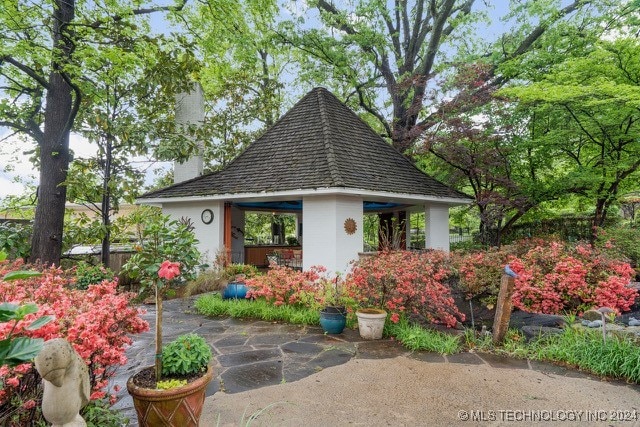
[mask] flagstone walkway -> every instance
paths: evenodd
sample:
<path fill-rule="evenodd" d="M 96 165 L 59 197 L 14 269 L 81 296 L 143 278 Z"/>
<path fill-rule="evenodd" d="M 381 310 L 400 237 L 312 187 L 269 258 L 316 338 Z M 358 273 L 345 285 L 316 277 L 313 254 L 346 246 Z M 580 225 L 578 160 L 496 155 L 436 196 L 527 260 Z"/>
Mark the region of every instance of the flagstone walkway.
<path fill-rule="evenodd" d="M 195 313 L 193 298 L 171 300 L 164 303 L 163 337 L 166 343 L 181 334 L 192 332 L 200 334 L 211 344 L 215 358 L 214 367 L 216 376 L 207 389 L 207 397 L 219 391 L 229 394 L 297 381 L 331 367 L 343 364 L 353 359 L 388 359 L 404 356 L 427 363 L 439 363 L 477 365 L 494 368 L 533 370 L 550 374 L 575 378 L 595 378 L 573 370 L 533 361 L 505 358 L 489 354 L 463 353 L 447 356 L 424 352 L 410 352 L 393 340 L 363 341 L 356 330 L 347 330 L 341 335 L 325 335 L 320 327 L 300 326 L 259 321 L 248 321 L 226 318 L 209 318 Z M 146 306 L 147 312 L 144 317 L 150 324 L 150 331 L 134 337 L 134 344 L 127 350 L 128 364 L 119 369 L 112 384 L 121 386 L 115 408 L 126 414 L 133 426 L 137 425 L 132 401 L 126 390 L 126 379 L 140 368 L 153 364 L 155 306 Z M 622 385 L 640 390 L 638 386 Z"/>

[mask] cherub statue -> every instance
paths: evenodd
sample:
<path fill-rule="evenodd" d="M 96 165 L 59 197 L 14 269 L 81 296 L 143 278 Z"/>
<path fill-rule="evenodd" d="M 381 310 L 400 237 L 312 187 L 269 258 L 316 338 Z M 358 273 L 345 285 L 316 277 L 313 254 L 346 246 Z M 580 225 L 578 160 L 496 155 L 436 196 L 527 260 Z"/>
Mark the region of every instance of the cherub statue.
<path fill-rule="evenodd" d="M 44 381 L 44 392 L 42 404 L 43 417 L 55 427 L 83 427 L 87 424 L 78 412 L 89 402 L 90 390 L 90 384 L 87 366 L 70 344 L 64 338 L 57 338 L 45 342 L 42 349 L 35 359 L 35 366 Z"/>

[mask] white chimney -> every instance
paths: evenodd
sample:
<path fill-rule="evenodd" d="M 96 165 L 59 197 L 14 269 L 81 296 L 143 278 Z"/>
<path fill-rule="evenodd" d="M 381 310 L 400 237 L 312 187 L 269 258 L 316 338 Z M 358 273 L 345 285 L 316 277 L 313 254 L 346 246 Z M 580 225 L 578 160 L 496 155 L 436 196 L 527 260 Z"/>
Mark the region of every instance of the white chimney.
<path fill-rule="evenodd" d="M 188 93 L 181 93 L 176 96 L 176 106 L 175 119 L 178 127 L 184 126 L 185 127 L 195 124 L 200 125 L 204 122 L 204 99 L 202 87 L 197 81 L 193 86 L 193 90 Z M 203 147 L 201 141 L 198 145 L 198 152 L 188 159 L 181 163 L 174 161 L 174 183 L 185 181 L 200 176 L 203 171 L 203 159 L 202 155 Z"/>

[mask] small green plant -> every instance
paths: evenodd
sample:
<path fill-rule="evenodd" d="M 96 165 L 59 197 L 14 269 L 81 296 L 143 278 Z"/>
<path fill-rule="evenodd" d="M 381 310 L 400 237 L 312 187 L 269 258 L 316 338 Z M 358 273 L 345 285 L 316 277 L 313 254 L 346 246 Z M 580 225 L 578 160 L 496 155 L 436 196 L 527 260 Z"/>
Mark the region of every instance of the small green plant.
<path fill-rule="evenodd" d="M 100 265 L 99 266 L 95 266 L 81 260 L 76 267 L 76 288 L 82 290 L 86 290 L 89 285 L 100 283 L 104 280 L 112 281 L 115 275 L 111 270 Z"/>
<path fill-rule="evenodd" d="M 170 376 L 175 375 L 192 375 L 199 374 L 206 371 L 208 364 L 212 358 L 212 353 L 210 348 L 206 341 L 200 336 L 196 334 L 188 334 L 180 336 L 163 348 L 162 355 L 162 374 Z"/>
<path fill-rule="evenodd" d="M 81 414 L 85 421 L 88 427 L 119 427 L 129 425 L 129 419 L 124 416 L 119 410 L 112 409 L 107 399 L 92 400 L 83 408 Z"/>
<path fill-rule="evenodd" d="M 187 385 L 187 380 L 173 379 L 170 379 L 166 380 L 162 380 L 157 382 L 156 384 L 156 388 L 160 390 L 167 390 L 176 388 L 181 387 Z"/>
<path fill-rule="evenodd" d="M 233 280 L 239 275 L 243 275 L 246 279 L 250 279 L 259 275 L 259 271 L 256 267 L 252 265 L 238 264 L 230 264 L 223 268 L 223 276 L 228 280 Z"/>

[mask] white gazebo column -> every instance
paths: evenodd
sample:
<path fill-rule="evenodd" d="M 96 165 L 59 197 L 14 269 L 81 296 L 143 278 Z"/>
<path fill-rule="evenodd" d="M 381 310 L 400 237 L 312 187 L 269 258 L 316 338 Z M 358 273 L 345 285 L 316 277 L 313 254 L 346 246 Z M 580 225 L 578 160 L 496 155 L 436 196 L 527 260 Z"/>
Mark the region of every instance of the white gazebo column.
<path fill-rule="evenodd" d="M 196 203 L 168 203 L 162 205 L 163 214 L 168 215 L 175 220 L 179 220 L 184 217 L 190 219 L 194 227 L 194 234 L 198 242 L 197 247 L 201 254 L 202 261 L 208 265 L 212 265 L 218 252 L 224 249 L 223 236 L 224 215 L 222 202 L 200 202 Z M 213 215 L 212 221 L 208 224 L 203 223 L 203 212 L 205 209 L 210 210 Z"/>
<path fill-rule="evenodd" d="M 425 207 L 425 248 L 437 249 L 449 252 L 449 208 L 447 205 L 437 204 L 427 204 Z"/>
<path fill-rule="evenodd" d="M 303 198 L 303 240 L 302 244 L 303 252 L 303 269 L 308 270 L 311 266 L 320 265 L 325 266 L 330 274 L 337 272 L 343 273 L 348 270 L 350 262 L 358 258 L 358 253 L 363 251 L 363 201 L 361 197 L 355 196 L 329 195 L 325 196 L 312 196 Z M 353 223 L 347 220 L 353 220 L 355 227 L 348 226 Z"/>

